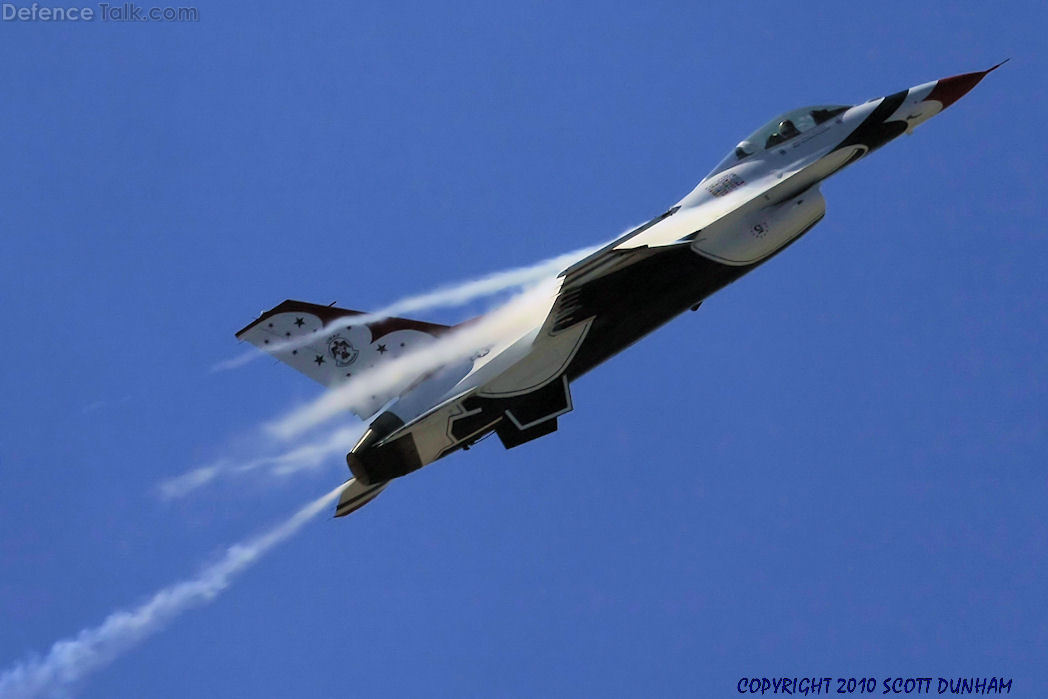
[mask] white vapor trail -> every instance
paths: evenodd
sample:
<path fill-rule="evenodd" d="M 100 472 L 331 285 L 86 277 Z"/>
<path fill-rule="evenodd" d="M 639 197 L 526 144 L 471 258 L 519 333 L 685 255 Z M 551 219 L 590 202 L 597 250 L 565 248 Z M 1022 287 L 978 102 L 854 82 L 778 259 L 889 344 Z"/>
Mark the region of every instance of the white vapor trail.
<path fill-rule="evenodd" d="M 156 592 L 150 599 L 136 607 L 113 612 L 98 626 L 84 629 L 72 637 L 55 642 L 46 656 L 25 660 L 4 670 L 0 676 L 0 695 L 6 699 L 65 695 L 90 673 L 105 666 L 191 608 L 211 602 L 230 585 L 235 577 L 260 560 L 262 556 L 292 536 L 340 494 L 344 484 L 300 508 L 291 517 L 255 538 L 229 547 L 221 559 L 205 568 L 195 577 L 172 584 Z"/>
<path fill-rule="evenodd" d="M 563 254 L 529 266 L 513 268 L 456 284 L 445 286 L 432 291 L 398 300 L 375 312 L 352 316 L 334 321 L 324 331 L 330 333 L 348 325 L 357 325 L 375 322 L 392 316 L 431 308 L 457 306 L 473 300 L 511 289 L 521 288 L 557 273 L 597 249 L 597 247 L 590 247 Z M 238 368 L 264 355 L 257 351 L 251 350 L 239 356 L 214 364 L 212 372 L 228 370 Z M 289 341 L 272 346 L 271 351 L 290 349 L 304 343 L 315 341 L 316 337 L 308 337 Z"/>
<path fill-rule="evenodd" d="M 443 287 L 428 293 L 406 298 L 389 305 L 375 313 L 353 318 L 353 324 L 372 322 L 387 317 L 402 313 L 411 312 L 428 308 L 459 305 L 475 299 L 510 289 L 524 287 L 556 273 L 597 249 L 595 246 L 576 250 L 542 261 L 533 265 L 497 272 L 477 279 Z"/>
<path fill-rule="evenodd" d="M 185 496 L 219 477 L 229 474 L 242 474 L 265 468 L 270 474 L 276 476 L 286 476 L 303 470 L 316 468 L 332 455 L 347 452 L 359 439 L 365 428 L 361 423 L 335 430 L 325 437 L 294 448 L 277 455 L 241 460 L 222 459 L 163 481 L 158 487 L 159 495 L 165 499 L 173 499 Z"/>
<path fill-rule="evenodd" d="M 376 367 L 346 383 L 325 393 L 316 400 L 292 412 L 268 426 L 268 432 L 281 439 L 291 439 L 341 413 L 350 407 L 363 401 L 373 394 L 384 393 L 388 390 L 403 385 L 416 377 L 489 347 L 507 345 L 541 322 L 546 316 L 558 285 L 555 279 L 547 278 L 476 321 L 462 326 L 442 336 L 435 341 L 383 365 Z"/>

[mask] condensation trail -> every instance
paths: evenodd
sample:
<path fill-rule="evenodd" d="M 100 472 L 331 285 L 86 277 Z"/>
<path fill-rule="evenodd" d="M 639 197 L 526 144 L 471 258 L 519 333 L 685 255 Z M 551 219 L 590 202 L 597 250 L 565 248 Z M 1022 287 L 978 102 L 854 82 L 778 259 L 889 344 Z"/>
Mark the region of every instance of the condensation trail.
<path fill-rule="evenodd" d="M 378 321 L 392 316 L 431 308 L 456 306 L 504 291 L 521 288 L 555 274 L 599 248 L 591 247 L 573 251 L 529 266 L 510 269 L 399 300 L 375 312 L 335 320 L 323 330 L 326 335 L 349 325 L 359 325 Z M 215 364 L 212 368 L 213 372 L 235 369 L 266 355 L 256 350 L 250 350 L 241 355 Z M 317 336 L 308 336 L 273 345 L 268 351 L 280 351 L 295 348 L 316 340 Z"/>
<path fill-rule="evenodd" d="M 255 538 L 229 547 L 220 560 L 206 567 L 195 577 L 175 583 L 159 590 L 147 601 L 139 606 L 111 613 L 100 625 L 84 629 L 72 637 L 55 642 L 45 657 L 27 659 L 8 668 L 0 674 L 0 697 L 24 699 L 42 696 L 65 696 L 91 673 L 107 665 L 165 626 L 185 611 L 212 601 L 228 587 L 235 577 L 260 560 L 262 556 L 292 536 L 333 501 L 347 485 L 344 484 L 300 508 L 291 517 Z"/>
<path fill-rule="evenodd" d="M 161 482 L 157 489 L 160 496 L 165 499 L 181 498 L 222 476 L 245 474 L 264 468 L 272 476 L 286 476 L 304 470 L 317 468 L 329 457 L 335 454 L 344 454 L 356 443 L 366 428 L 364 424 L 357 424 L 338 429 L 321 438 L 286 451 L 277 455 L 238 460 L 230 459 L 220 459 L 208 465 L 199 467 Z"/>

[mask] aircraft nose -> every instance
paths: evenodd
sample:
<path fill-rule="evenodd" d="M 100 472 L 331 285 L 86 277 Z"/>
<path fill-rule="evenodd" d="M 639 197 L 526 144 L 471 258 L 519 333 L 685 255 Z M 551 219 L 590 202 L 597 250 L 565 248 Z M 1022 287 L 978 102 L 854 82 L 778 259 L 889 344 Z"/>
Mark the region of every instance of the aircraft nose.
<path fill-rule="evenodd" d="M 910 133 L 918 126 L 953 104 L 975 87 L 985 76 L 1002 65 L 1007 59 L 987 70 L 957 75 L 922 84 L 907 90 L 899 112 L 892 118 L 906 121 L 905 132 Z"/>
<path fill-rule="evenodd" d="M 985 76 L 1005 63 L 1007 59 L 987 70 L 962 74 L 941 79 L 937 81 L 931 91 L 923 100 L 928 101 L 937 101 L 942 105 L 940 109 L 945 109 L 957 101 L 975 87 Z"/>

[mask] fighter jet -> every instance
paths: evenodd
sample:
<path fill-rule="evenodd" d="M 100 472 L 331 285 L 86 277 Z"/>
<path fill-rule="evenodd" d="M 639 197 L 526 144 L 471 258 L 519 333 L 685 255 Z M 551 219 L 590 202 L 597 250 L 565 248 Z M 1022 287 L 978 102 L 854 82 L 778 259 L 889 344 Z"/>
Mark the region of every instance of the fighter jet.
<path fill-rule="evenodd" d="M 501 342 L 446 361 L 359 400 L 349 409 L 370 424 L 346 458 L 351 475 L 334 513 L 342 517 L 370 502 L 392 481 L 495 433 L 508 450 L 558 430 L 558 418 L 572 410 L 571 382 L 683 312 L 697 309 L 703 300 L 775 256 L 821 221 L 827 208 L 819 187 L 824 180 L 935 116 L 971 90 L 991 69 L 932 81 L 857 105 L 832 104 L 802 107 L 777 116 L 736 145 L 694 189 L 667 211 L 563 269 L 523 329 Z M 333 390 L 412 353 L 435 352 L 442 340 L 464 329 L 402 318 L 379 318 L 352 310 L 288 300 L 266 312 L 235 335 Z"/>

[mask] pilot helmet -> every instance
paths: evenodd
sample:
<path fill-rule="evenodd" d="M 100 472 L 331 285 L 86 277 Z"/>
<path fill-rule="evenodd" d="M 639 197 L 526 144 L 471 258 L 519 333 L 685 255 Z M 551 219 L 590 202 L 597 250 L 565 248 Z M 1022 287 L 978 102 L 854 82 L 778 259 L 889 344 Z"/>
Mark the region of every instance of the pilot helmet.
<path fill-rule="evenodd" d="M 780 122 L 778 130 L 781 135 L 785 138 L 790 138 L 799 134 L 799 131 L 791 119 L 785 119 Z"/>

